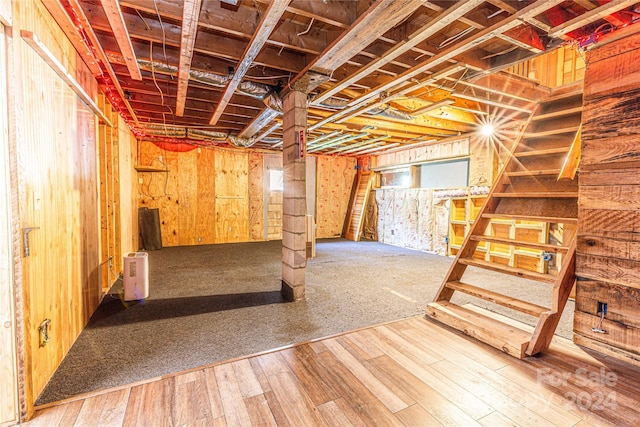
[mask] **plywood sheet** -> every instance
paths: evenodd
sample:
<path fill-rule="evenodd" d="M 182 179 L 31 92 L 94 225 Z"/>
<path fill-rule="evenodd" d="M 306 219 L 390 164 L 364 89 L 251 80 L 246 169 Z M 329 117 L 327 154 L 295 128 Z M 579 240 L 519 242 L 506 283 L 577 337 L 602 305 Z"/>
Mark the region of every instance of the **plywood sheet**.
<path fill-rule="evenodd" d="M 339 237 L 342 232 L 355 174 L 356 159 L 344 157 L 317 156 L 317 203 L 316 210 L 317 238 Z"/>
<path fill-rule="evenodd" d="M 197 184 L 195 230 L 195 237 L 196 244 L 211 244 L 215 242 L 215 165 L 214 160 L 215 154 L 215 150 L 211 148 L 201 148 L 200 153 L 197 152 Z"/>
<path fill-rule="evenodd" d="M 249 155 L 249 174 L 248 178 L 249 186 L 249 239 L 253 241 L 261 241 L 265 239 L 264 226 L 264 207 L 265 182 L 264 178 L 265 172 L 263 156 L 261 153 L 251 152 Z"/>

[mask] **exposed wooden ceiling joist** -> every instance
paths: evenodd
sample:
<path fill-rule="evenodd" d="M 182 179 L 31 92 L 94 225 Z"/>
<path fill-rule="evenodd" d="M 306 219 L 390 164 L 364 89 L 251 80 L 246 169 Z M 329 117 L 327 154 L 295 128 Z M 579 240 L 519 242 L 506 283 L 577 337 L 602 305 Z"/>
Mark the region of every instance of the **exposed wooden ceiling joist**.
<path fill-rule="evenodd" d="M 398 43 L 384 55 L 377 60 L 371 62 L 330 89 L 326 90 L 320 94 L 314 99 L 314 103 L 318 103 L 323 101 L 339 92 L 353 83 L 361 79 L 382 66 L 406 52 L 428 38 L 468 12 L 485 0 L 459 0 L 455 5 L 445 10 L 441 15 L 434 19 L 417 31 L 412 34 L 405 40 Z"/>
<path fill-rule="evenodd" d="M 274 0 L 270 4 L 262 18 L 257 30 L 248 45 L 237 67 L 234 71 L 233 77 L 227 84 L 225 91 L 214 112 L 209 122 L 212 126 L 216 124 L 223 112 L 231 97 L 242 80 L 273 30 L 283 14 L 291 0 Z"/>
<path fill-rule="evenodd" d="M 436 140 L 468 130 L 483 115 L 505 115 L 518 121 L 549 89 L 499 70 L 557 48 L 567 38 L 591 33 L 606 23 L 606 31 L 626 32 L 638 19 L 633 8 L 640 0 L 614 2 L 542 0 L 517 1 L 505 0 L 438 1 L 416 0 L 277 0 L 240 0 L 233 7 L 216 0 L 153 0 L 63 0 L 42 0 L 59 15 L 57 19 L 95 75 L 101 77 L 122 98 L 130 116 L 158 126 L 165 122 L 216 130 L 252 142 L 265 138 L 265 147 L 274 148 L 272 141 L 282 137 L 280 100 L 290 89 L 308 91 L 320 87 L 309 112 L 309 137 L 339 132 L 357 135 L 374 122 L 380 129 L 368 128 L 369 138 L 389 137 L 384 141 L 371 142 L 371 149 L 387 149 L 388 144 L 410 145 L 434 135 Z M 365 150 L 355 145 L 363 142 L 358 139 L 318 150 L 343 155 L 358 155 Z M 142 80 L 133 80 L 125 49 L 120 46 L 125 31 Z M 281 1 L 286 3 L 272 23 L 275 31 L 265 31 L 264 16 Z M 116 6 L 122 29 L 115 32 L 108 16 Z M 427 112 L 448 97 L 454 102 Z M 189 7 L 202 13 L 188 13 Z"/>
<path fill-rule="evenodd" d="M 558 37 L 563 36 L 570 32 L 611 14 L 634 4 L 637 3 L 637 0 L 619 0 L 606 3 L 572 19 L 550 29 L 549 36 L 554 37 Z"/>
<path fill-rule="evenodd" d="M 135 80 L 141 80 L 141 76 L 136 57 L 120 7 L 117 0 L 100 0 L 116 40 L 125 59 L 131 78 Z"/>
<path fill-rule="evenodd" d="M 182 116 L 184 112 L 190 70 L 196 37 L 201 5 L 201 0 L 185 0 L 183 4 L 183 11 L 181 36 L 180 59 L 178 73 L 178 89 L 176 103 L 176 116 Z"/>

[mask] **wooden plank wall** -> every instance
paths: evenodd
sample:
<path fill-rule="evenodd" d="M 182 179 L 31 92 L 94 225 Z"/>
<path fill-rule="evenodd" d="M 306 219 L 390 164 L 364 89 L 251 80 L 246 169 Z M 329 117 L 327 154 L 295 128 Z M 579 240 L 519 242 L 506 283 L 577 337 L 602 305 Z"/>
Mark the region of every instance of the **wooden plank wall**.
<path fill-rule="evenodd" d="M 4 26 L 0 24 L 0 68 L 2 76 L 0 82 L 0 110 L 0 319 L 15 319 L 14 300 L 13 259 L 14 255 L 12 240 L 12 207 L 11 200 L 9 147 L 7 97 L 3 95 L 7 93 L 7 63 L 6 59 Z M 0 384 L 4 385 L 0 389 L 0 425 L 14 425 L 18 420 L 18 397 L 16 347 L 16 333 L 15 322 L 4 323 L 0 327 Z"/>
<path fill-rule="evenodd" d="M 352 187 L 356 171 L 356 162 L 355 158 L 343 157 L 317 156 L 317 177 L 316 186 L 317 190 L 316 203 L 316 238 L 328 238 L 341 236 L 348 207 Z"/>
<path fill-rule="evenodd" d="M 142 141 L 139 146 L 138 165 L 163 169 L 167 171 L 138 173 L 138 187 L 139 207 L 159 208 L 163 246 L 191 245 L 265 240 L 265 224 L 267 228 L 266 238 L 281 239 L 281 223 L 282 195 L 268 190 L 268 171 L 270 167 L 281 168 L 281 160 L 279 155 L 253 151 L 217 148 L 202 148 L 180 153 L 165 151 L 149 141 Z M 355 159 L 318 156 L 318 177 L 317 202 L 318 237 L 338 237 L 341 232 L 355 170 Z"/>
<path fill-rule="evenodd" d="M 76 78 L 93 97 L 97 92 L 97 84 L 64 35 L 39 2 L 13 2 L 13 43 L 9 54 L 12 58 L 10 107 L 15 113 L 11 125 L 16 129 L 10 142 L 17 156 L 18 195 L 20 228 L 39 227 L 29 235 L 30 255 L 21 259 L 25 342 L 24 368 L 25 398 L 29 408 L 72 345 L 100 301 L 99 265 L 100 239 L 97 172 L 96 127 L 94 116 L 76 95 L 36 53 L 16 35 L 21 29 L 32 31 Z M 40 346 L 38 327 L 46 319 L 50 319 L 49 341 L 44 347 Z"/>
<path fill-rule="evenodd" d="M 111 106 L 102 93 L 98 97 L 98 104 L 113 124 L 113 128 L 100 123 L 98 129 L 99 202 L 100 210 L 100 281 L 103 292 L 107 292 L 123 268 L 123 256 L 127 253 L 138 249 L 137 194 L 136 173 L 134 167 L 136 155 L 137 140 L 128 128 L 125 122 Z"/>
<path fill-rule="evenodd" d="M 585 72 L 585 61 L 584 54 L 573 45 L 561 47 L 548 53 L 510 67 L 506 71 L 516 75 L 530 79 L 548 87 L 556 87 L 566 85 L 583 79 Z"/>
<path fill-rule="evenodd" d="M 638 175 L 640 148 L 640 63 L 637 59 L 640 54 L 640 34 L 601 46 L 588 52 L 583 106 L 582 155 L 580 171 L 578 240 L 576 273 L 578 277 L 576 293 L 576 307 L 574 328 L 575 342 L 640 364 L 640 304 L 640 182 Z M 596 309 L 598 302 L 608 303 L 608 311 L 602 323 L 604 334 L 591 331 L 601 321 Z"/>

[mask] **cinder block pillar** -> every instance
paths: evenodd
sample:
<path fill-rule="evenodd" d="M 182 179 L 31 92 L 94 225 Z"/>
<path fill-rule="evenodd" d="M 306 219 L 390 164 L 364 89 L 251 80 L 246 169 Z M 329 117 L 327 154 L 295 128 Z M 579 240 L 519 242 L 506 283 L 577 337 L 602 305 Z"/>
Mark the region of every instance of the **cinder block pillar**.
<path fill-rule="evenodd" d="M 282 249 L 282 296 L 289 301 L 296 301 L 305 299 L 306 241 L 306 138 L 307 114 L 307 94 L 299 91 L 292 91 L 284 98 L 283 107 L 283 155 L 284 183 Z"/>

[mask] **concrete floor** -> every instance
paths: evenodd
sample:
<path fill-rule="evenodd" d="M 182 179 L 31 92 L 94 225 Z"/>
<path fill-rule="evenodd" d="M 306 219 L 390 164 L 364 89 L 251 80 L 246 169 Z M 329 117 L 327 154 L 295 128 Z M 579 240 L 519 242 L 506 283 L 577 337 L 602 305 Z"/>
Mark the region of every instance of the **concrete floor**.
<path fill-rule="evenodd" d="M 107 296 L 39 398 L 37 404 L 52 402 L 86 392 L 125 384 L 165 374 L 331 335 L 350 330 L 424 313 L 426 304 L 432 300 L 453 259 L 368 241 L 358 242 L 337 239 L 318 241 L 317 258 L 308 261 L 306 301 L 287 303 L 280 297 L 281 257 L 281 241 L 167 248 L 149 253 L 150 281 L 150 297 L 142 303 L 124 304 L 116 297 Z M 482 270 L 469 269 L 463 280 L 548 306 L 550 302 L 550 286 Z M 462 304 L 470 302 L 532 324 L 534 319 L 457 293 L 452 301 Z M 557 334 L 571 338 L 574 305 L 569 301 Z"/>

